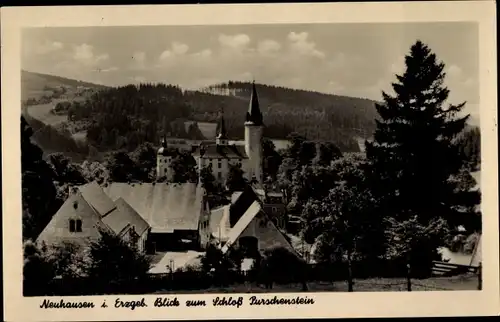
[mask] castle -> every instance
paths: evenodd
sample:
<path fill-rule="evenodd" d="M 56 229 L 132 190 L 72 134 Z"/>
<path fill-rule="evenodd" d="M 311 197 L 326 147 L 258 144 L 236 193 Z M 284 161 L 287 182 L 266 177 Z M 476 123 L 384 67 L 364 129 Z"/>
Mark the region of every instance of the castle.
<path fill-rule="evenodd" d="M 205 142 L 194 148 L 192 154 L 197 164 L 198 171 L 207 166 L 211 166 L 213 175 L 218 182 L 223 183 L 227 178 L 231 165 L 241 167 L 246 179 L 260 183 L 263 183 L 262 156 L 262 151 L 263 119 L 259 104 L 255 83 L 253 83 L 249 106 L 245 122 L 245 135 L 244 144 L 230 144 L 228 139 L 223 115 L 221 114 L 218 121 L 216 139 L 212 142 Z M 174 156 L 167 149 L 166 139 L 164 139 L 162 145 L 159 149 L 157 155 L 157 178 L 165 177 L 168 179 L 172 178 L 173 174 L 170 164 Z"/>

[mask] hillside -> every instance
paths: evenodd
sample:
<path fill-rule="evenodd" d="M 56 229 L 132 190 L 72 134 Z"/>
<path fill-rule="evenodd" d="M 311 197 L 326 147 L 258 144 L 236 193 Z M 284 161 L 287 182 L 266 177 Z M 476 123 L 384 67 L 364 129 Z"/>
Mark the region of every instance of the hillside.
<path fill-rule="evenodd" d="M 223 109 L 229 137 L 234 140 L 242 139 L 244 134 L 244 121 L 250 95 L 251 83 L 233 82 L 218 84 L 196 91 L 187 91 L 175 86 L 162 84 L 150 84 L 130 85 L 116 88 L 88 83 L 62 77 L 22 71 L 22 89 L 23 105 L 30 116 L 57 128 L 65 128 L 72 134 L 78 133 L 79 138 L 87 132 L 87 142 L 101 151 L 109 151 L 122 148 L 133 149 L 142 142 L 158 143 L 160 136 L 165 133 L 172 137 L 191 139 L 212 139 L 205 133 L 212 132 L 208 123 L 216 121 L 221 109 Z M 260 84 L 256 84 L 265 124 L 265 136 L 274 139 L 285 139 L 294 131 L 310 140 L 331 141 L 344 151 L 358 151 L 357 139 L 369 137 L 373 131 L 375 114 L 374 101 L 364 99 L 348 97 Z M 62 113 L 55 114 L 53 110 L 57 103 L 66 101 L 72 104 Z"/>
<path fill-rule="evenodd" d="M 64 88 L 69 95 L 78 93 L 78 91 L 82 92 L 86 89 L 93 89 L 97 90 L 106 88 L 106 86 L 95 84 L 57 76 L 38 73 L 21 70 L 21 91 L 22 101 L 26 101 L 29 99 L 39 99 L 43 97 L 52 95 L 56 91 Z"/>

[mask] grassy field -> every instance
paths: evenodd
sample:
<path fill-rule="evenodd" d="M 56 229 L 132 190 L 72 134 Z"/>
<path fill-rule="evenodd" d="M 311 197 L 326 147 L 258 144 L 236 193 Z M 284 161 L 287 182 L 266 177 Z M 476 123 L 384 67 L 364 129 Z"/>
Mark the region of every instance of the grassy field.
<path fill-rule="evenodd" d="M 469 290 L 477 290 L 477 277 L 474 275 L 463 275 L 452 277 L 440 277 L 418 280 L 412 280 L 412 291 L 446 291 Z M 160 290 L 154 294 L 179 294 L 202 293 L 273 293 L 302 292 L 302 284 L 293 284 L 279 285 L 275 284 L 271 290 L 265 289 L 263 285 L 250 284 L 246 285 L 244 284 L 234 285 L 227 287 L 213 287 L 208 289 L 198 290 Z M 354 281 L 354 292 L 384 292 L 407 291 L 406 280 L 403 278 L 374 278 L 370 279 L 358 279 Z M 332 283 L 326 282 L 308 282 L 308 292 L 348 292 L 348 287 L 346 281 L 337 281 Z"/>
<path fill-rule="evenodd" d="M 35 105 L 27 107 L 27 111 L 31 117 L 35 118 L 44 123 L 48 125 L 54 126 L 67 121 L 67 115 L 55 115 L 50 112 L 57 102 L 50 102 L 52 103 L 45 104 Z"/>

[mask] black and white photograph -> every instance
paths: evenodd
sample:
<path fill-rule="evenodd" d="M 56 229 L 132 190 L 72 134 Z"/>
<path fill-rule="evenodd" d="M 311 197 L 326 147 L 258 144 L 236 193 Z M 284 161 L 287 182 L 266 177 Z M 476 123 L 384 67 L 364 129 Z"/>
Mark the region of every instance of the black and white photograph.
<path fill-rule="evenodd" d="M 175 307 L 176 295 L 223 294 L 223 301 L 249 292 L 257 306 L 271 300 L 255 293 L 299 294 L 304 303 L 320 293 L 482 291 L 484 266 L 482 246 L 484 221 L 482 155 L 484 140 L 481 88 L 480 23 L 473 21 L 402 22 L 256 23 L 251 24 L 54 26 L 28 27 L 20 29 L 20 108 L 17 121 L 20 127 L 21 208 L 18 221 L 22 226 L 22 297 L 47 299 L 38 307 L 63 308 L 65 296 L 152 295 Z M 205 306 L 205 301 L 192 300 L 187 306 Z"/>

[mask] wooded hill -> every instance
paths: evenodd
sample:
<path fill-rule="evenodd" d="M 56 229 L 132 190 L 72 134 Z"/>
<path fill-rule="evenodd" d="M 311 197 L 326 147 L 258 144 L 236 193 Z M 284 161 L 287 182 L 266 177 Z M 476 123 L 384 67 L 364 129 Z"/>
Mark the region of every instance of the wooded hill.
<path fill-rule="evenodd" d="M 244 122 L 249 100 L 251 83 L 230 82 L 199 91 L 185 91 L 174 85 L 154 84 L 127 85 L 122 87 L 105 89 L 93 94 L 84 102 L 74 102 L 68 113 L 68 118 L 73 122 L 83 123 L 87 125 L 89 143 L 101 150 L 118 149 L 123 148 L 134 149 L 143 142 L 158 143 L 161 135 L 165 133 L 172 137 L 192 139 L 203 139 L 196 123 L 186 130 L 184 122 L 191 120 L 202 122 L 215 122 L 222 108 L 224 113 L 228 135 L 231 139 L 242 139 L 244 135 Z M 374 127 L 375 110 L 373 101 L 258 84 L 257 89 L 265 124 L 264 137 L 276 139 L 285 139 L 295 132 L 313 141 L 331 141 L 343 151 L 358 151 L 357 137 L 369 137 Z M 223 88 L 235 89 L 235 94 L 226 95 L 219 92 Z"/>

